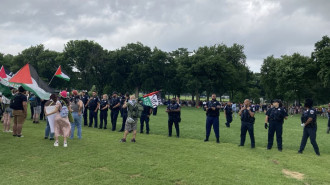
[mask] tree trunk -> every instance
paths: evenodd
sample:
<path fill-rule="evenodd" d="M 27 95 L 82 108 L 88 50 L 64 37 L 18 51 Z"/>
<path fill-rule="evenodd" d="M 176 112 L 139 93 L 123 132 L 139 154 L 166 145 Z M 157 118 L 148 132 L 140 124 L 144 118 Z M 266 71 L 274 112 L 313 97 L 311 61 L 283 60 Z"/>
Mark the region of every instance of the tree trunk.
<path fill-rule="evenodd" d="M 194 101 L 194 93 L 190 94 L 192 95 L 192 101 Z"/>
<path fill-rule="evenodd" d="M 135 90 L 135 95 L 137 99 L 139 96 L 139 87 L 136 87 Z"/>
<path fill-rule="evenodd" d="M 194 106 L 199 107 L 200 98 L 200 94 L 199 94 L 198 90 L 195 91 L 196 99 L 196 105 Z"/>

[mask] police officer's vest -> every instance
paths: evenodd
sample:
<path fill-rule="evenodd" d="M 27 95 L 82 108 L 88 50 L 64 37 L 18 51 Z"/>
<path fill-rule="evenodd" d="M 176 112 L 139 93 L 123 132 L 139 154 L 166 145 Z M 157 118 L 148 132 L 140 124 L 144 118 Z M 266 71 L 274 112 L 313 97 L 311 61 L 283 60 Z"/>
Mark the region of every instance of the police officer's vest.
<path fill-rule="evenodd" d="M 270 109 L 269 120 L 272 121 L 276 122 L 283 123 L 284 119 L 285 115 L 284 117 L 284 112 L 282 111 L 286 111 L 284 109 L 279 107 L 277 108 L 274 107 Z"/>
<path fill-rule="evenodd" d="M 309 117 L 313 118 L 312 122 L 307 125 L 306 128 L 313 128 L 317 127 L 317 124 L 316 119 L 317 121 L 316 110 L 313 108 L 308 109 L 310 110 L 305 110 L 302 114 L 302 115 L 301 119 L 302 123 L 306 123 L 306 122 L 309 118 Z"/>
<path fill-rule="evenodd" d="M 179 108 L 180 107 L 179 104 L 175 103 L 176 104 L 172 104 L 172 103 L 168 105 L 168 109 L 171 110 L 175 110 Z M 169 112 L 168 115 L 170 116 L 179 117 L 180 116 L 180 112 Z"/>
<path fill-rule="evenodd" d="M 242 111 L 241 116 L 241 120 L 242 122 L 246 122 L 254 124 L 255 120 L 255 118 L 250 116 L 250 114 L 248 110 L 246 109 Z M 252 107 L 250 107 L 251 112 L 252 111 Z"/>

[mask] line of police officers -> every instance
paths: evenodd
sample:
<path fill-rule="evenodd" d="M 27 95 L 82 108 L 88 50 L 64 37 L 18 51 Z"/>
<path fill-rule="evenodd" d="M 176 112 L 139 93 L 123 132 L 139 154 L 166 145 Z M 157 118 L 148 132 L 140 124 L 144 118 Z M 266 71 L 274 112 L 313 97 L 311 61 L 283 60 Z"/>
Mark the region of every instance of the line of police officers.
<path fill-rule="evenodd" d="M 125 129 L 125 124 L 127 119 L 128 113 L 126 108 L 122 108 L 125 102 L 129 101 L 129 95 L 127 92 L 124 97 L 119 97 L 117 92 L 113 92 L 111 97 L 109 100 L 107 95 L 103 95 L 101 101 L 99 98 L 96 91 L 92 91 L 92 97 L 88 97 L 87 91 L 83 91 L 82 94 L 81 99 L 83 102 L 85 109 L 83 116 L 84 120 L 84 126 L 92 127 L 102 129 L 107 129 L 107 124 L 108 110 L 111 110 L 110 116 L 111 118 L 112 131 L 116 131 L 117 119 L 120 112 L 123 119 L 122 126 L 119 132 L 123 132 Z M 149 122 L 152 111 L 151 107 L 143 105 L 144 109 L 141 114 L 140 123 L 140 132 L 143 133 L 144 123 L 146 124 L 146 132 L 148 135 L 150 131 Z M 100 110 L 100 124 L 98 128 L 98 110 Z M 87 118 L 87 113 L 89 110 L 89 124 Z M 92 125 L 94 121 L 94 126 Z M 103 125 L 104 122 L 104 127 Z"/>
<path fill-rule="evenodd" d="M 116 130 L 117 119 L 120 111 L 123 118 L 123 122 L 120 131 L 124 131 L 126 119 L 127 119 L 127 109 L 121 109 L 121 106 L 128 100 L 129 94 L 126 93 L 125 97 L 119 99 L 117 92 L 113 92 L 112 97 L 109 101 L 106 95 L 104 95 L 102 101 L 97 97 L 97 93 L 93 91 L 93 95 L 90 99 L 86 93 L 83 91 L 82 100 L 85 106 L 89 111 L 89 127 L 91 127 L 94 119 L 94 128 L 97 128 L 97 113 L 100 108 L 100 129 L 107 129 L 107 112 L 109 108 L 111 111 L 112 132 Z M 280 100 L 274 100 L 272 107 L 266 112 L 265 125 L 265 129 L 268 129 L 268 141 L 267 148 L 268 150 L 272 149 L 275 132 L 278 150 L 282 152 L 282 137 L 284 120 L 288 117 L 287 111 L 283 108 Z M 298 153 L 302 153 L 306 145 L 308 139 L 309 137 L 317 155 L 320 155 L 319 149 L 316 140 L 317 123 L 316 120 L 316 112 L 313 107 L 313 101 L 310 99 L 306 99 L 305 104 L 306 109 L 303 113 L 301 119 L 301 125 L 304 129 L 300 147 Z M 249 133 L 251 144 L 251 148 L 255 148 L 254 126 L 255 120 L 255 111 L 251 106 L 250 100 L 246 99 L 242 107 L 240 108 L 239 113 L 241 120 L 241 127 L 240 142 L 239 146 L 244 146 L 247 132 Z M 221 104 L 216 99 L 216 94 L 212 94 L 212 99 L 204 105 L 204 109 L 206 112 L 206 135 L 205 142 L 209 141 L 212 125 L 214 131 L 217 143 L 220 143 L 219 120 Z M 168 113 L 168 136 L 172 137 L 172 128 L 174 123 L 176 131 L 176 136 L 180 138 L 180 131 L 179 124 L 181 121 L 181 107 L 178 99 L 173 98 L 165 111 Z M 146 132 L 148 135 L 150 131 L 149 124 L 149 120 L 153 109 L 149 106 L 143 105 L 144 109 L 141 115 L 140 122 L 140 133 L 143 133 L 144 123 L 146 123 Z M 233 112 L 231 102 L 228 102 L 224 109 L 226 120 L 225 127 L 230 127 Z M 84 125 L 87 126 L 87 111 L 84 111 Z"/>

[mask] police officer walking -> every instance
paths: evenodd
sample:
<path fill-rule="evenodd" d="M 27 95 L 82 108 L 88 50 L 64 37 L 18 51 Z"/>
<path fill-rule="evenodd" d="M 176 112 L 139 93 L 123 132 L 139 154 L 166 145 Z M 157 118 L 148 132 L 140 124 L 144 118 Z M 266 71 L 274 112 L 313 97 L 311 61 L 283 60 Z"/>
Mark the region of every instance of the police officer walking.
<path fill-rule="evenodd" d="M 118 116 L 120 109 L 120 99 L 117 94 L 117 92 L 113 92 L 112 97 L 110 101 L 111 116 L 112 130 L 113 131 L 117 130 L 116 129 L 116 125 Z"/>
<path fill-rule="evenodd" d="M 317 119 L 316 110 L 312 107 L 313 105 L 313 100 L 311 99 L 306 99 L 305 101 L 305 105 L 303 106 L 307 109 L 303 112 L 301 119 L 301 125 L 304 129 L 303 130 L 303 134 L 299 151 L 297 152 L 301 154 L 302 154 L 307 142 L 309 136 L 312 145 L 316 154 L 316 155 L 320 155 L 319 148 L 316 141 L 317 121 L 316 123 Z"/>
<path fill-rule="evenodd" d="M 206 116 L 207 114 L 206 123 L 206 137 L 204 141 L 205 142 L 209 141 L 209 138 L 211 130 L 212 125 L 213 125 L 213 129 L 215 133 L 217 143 L 220 143 L 219 136 L 219 114 L 221 106 L 221 105 L 216 99 L 216 94 L 212 94 L 212 100 L 208 102 L 205 106 Z"/>
<path fill-rule="evenodd" d="M 104 94 L 101 101 L 100 102 L 100 124 L 99 129 L 102 129 L 103 127 L 103 121 L 104 123 L 104 129 L 107 129 L 107 122 L 108 110 L 109 106 L 108 101 L 108 95 L 106 94 Z"/>
<path fill-rule="evenodd" d="M 83 92 L 82 90 L 82 94 L 81 99 L 84 105 L 83 117 L 84 121 L 84 126 L 87 126 L 88 125 L 87 120 L 87 115 L 88 103 L 87 103 L 89 99 L 89 97 L 87 93 L 85 92 L 88 92 L 84 90 Z"/>
<path fill-rule="evenodd" d="M 248 131 L 250 136 L 251 142 L 251 148 L 255 148 L 254 128 L 254 122 L 255 120 L 254 115 L 254 111 L 251 106 L 250 100 L 248 99 L 246 99 L 242 107 L 239 112 L 239 114 L 241 118 L 241 139 L 239 147 L 240 146 L 244 146 L 245 141 L 246 137 L 246 132 Z"/>
<path fill-rule="evenodd" d="M 224 113 L 226 117 L 227 122 L 225 123 L 226 127 L 230 127 L 230 123 L 231 123 L 233 118 L 232 115 L 233 114 L 232 103 L 229 101 L 225 107 L 224 109 Z"/>
<path fill-rule="evenodd" d="M 92 127 L 93 121 L 94 118 L 94 128 L 97 128 L 98 124 L 98 120 L 97 116 L 99 107 L 100 105 L 100 101 L 98 97 L 97 96 L 96 90 L 92 92 L 92 97 L 88 100 L 87 105 L 88 103 L 89 113 L 89 127 Z"/>
<path fill-rule="evenodd" d="M 283 127 L 284 119 L 287 119 L 288 115 L 286 110 L 281 106 L 281 101 L 277 99 L 273 101 L 273 107 L 269 109 L 266 113 L 265 124 L 265 128 L 266 130 L 269 126 L 268 134 L 268 142 L 267 149 L 269 150 L 271 149 L 273 145 L 274 135 L 276 131 L 276 135 L 277 145 L 279 151 L 282 151 L 282 139 Z"/>
<path fill-rule="evenodd" d="M 153 109 L 149 106 L 146 105 L 142 103 L 143 109 L 142 114 L 141 112 L 140 123 L 140 133 L 141 133 L 145 132 L 143 131 L 144 125 L 144 121 L 146 124 L 146 134 L 149 134 L 150 129 L 149 126 L 150 115 L 151 115 Z"/>
<path fill-rule="evenodd" d="M 179 127 L 180 117 L 180 113 L 181 109 L 179 104 L 176 102 L 175 98 L 172 98 L 169 105 L 168 104 L 166 112 L 168 113 L 168 132 L 169 130 L 168 136 L 171 137 L 172 135 L 172 131 L 173 123 L 174 123 L 176 131 L 177 137 L 179 137 L 180 133 Z"/>

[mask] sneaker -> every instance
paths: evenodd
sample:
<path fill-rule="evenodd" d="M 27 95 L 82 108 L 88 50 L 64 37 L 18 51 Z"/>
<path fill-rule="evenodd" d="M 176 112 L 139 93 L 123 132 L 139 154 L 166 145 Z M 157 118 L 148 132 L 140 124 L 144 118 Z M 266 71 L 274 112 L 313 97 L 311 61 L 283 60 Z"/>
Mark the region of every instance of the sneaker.
<path fill-rule="evenodd" d="M 17 137 L 18 137 L 20 138 L 25 136 L 21 135 L 17 135 Z"/>
<path fill-rule="evenodd" d="M 12 133 L 13 131 L 12 130 L 8 130 L 7 132 Z"/>
<path fill-rule="evenodd" d="M 121 142 L 126 142 L 126 138 L 125 140 L 124 138 L 119 141 Z"/>
<path fill-rule="evenodd" d="M 65 144 L 62 146 L 67 147 L 67 143 L 63 143 Z"/>
<path fill-rule="evenodd" d="M 208 142 L 209 140 L 208 139 L 204 139 L 204 142 Z"/>
<path fill-rule="evenodd" d="M 44 139 L 48 139 L 48 137 L 44 137 Z"/>
<path fill-rule="evenodd" d="M 54 140 L 54 138 L 50 138 L 50 140 Z"/>
<path fill-rule="evenodd" d="M 242 147 L 245 145 L 240 144 L 237 146 Z"/>
<path fill-rule="evenodd" d="M 130 140 L 132 141 L 130 142 L 134 142 L 135 144 L 136 140 L 134 138 Z"/>
<path fill-rule="evenodd" d="M 13 137 L 16 137 L 18 135 L 13 135 Z"/>
<path fill-rule="evenodd" d="M 219 143 L 220 143 L 220 140 L 218 138 L 216 142 Z"/>
<path fill-rule="evenodd" d="M 302 151 L 298 151 L 298 154 L 302 154 L 303 152 Z"/>
<path fill-rule="evenodd" d="M 55 147 L 58 147 L 59 145 L 60 144 L 56 141 L 54 144 Z"/>

